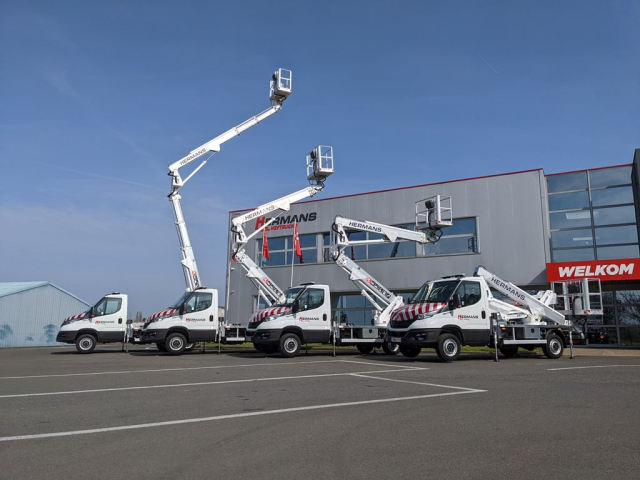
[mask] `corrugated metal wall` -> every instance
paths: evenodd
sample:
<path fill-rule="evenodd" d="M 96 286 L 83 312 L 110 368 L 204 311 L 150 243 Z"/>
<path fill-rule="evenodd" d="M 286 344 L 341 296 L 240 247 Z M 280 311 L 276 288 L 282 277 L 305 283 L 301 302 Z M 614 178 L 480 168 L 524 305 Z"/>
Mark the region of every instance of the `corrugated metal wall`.
<path fill-rule="evenodd" d="M 59 345 L 55 340 L 62 321 L 69 316 L 86 311 L 89 305 L 81 301 L 51 285 L 47 284 L 39 287 L 5 296 L 0 298 L 0 347 L 48 346 Z"/>

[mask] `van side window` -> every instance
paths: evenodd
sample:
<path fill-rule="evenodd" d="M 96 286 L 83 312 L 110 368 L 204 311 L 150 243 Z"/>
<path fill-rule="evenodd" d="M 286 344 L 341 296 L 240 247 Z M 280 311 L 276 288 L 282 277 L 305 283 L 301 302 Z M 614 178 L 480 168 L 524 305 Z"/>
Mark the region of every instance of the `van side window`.
<path fill-rule="evenodd" d="M 469 281 L 462 281 L 457 291 L 461 298 L 461 302 L 462 306 L 470 306 L 475 304 L 479 302 L 481 297 L 481 288 L 479 282 Z"/>
<path fill-rule="evenodd" d="M 121 307 L 122 299 L 118 298 L 103 298 L 95 307 L 94 312 L 95 316 L 101 316 L 113 314 L 117 313 Z"/>
<path fill-rule="evenodd" d="M 310 310 L 321 307 L 324 302 L 324 290 L 320 289 L 309 288 L 299 299 L 300 311 Z"/>
<path fill-rule="evenodd" d="M 190 313 L 205 310 L 211 307 L 212 303 L 212 293 L 206 293 L 196 292 L 189 298 L 185 305 L 185 313 Z"/>

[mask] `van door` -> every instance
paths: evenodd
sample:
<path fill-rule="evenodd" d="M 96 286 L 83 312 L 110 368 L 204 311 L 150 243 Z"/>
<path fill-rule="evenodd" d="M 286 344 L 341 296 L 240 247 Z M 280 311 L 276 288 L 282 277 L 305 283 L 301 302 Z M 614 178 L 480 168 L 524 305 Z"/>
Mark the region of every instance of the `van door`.
<path fill-rule="evenodd" d="M 217 291 L 196 291 L 184 302 L 184 312 L 181 316 L 184 325 L 189 329 L 190 337 L 190 341 L 194 342 L 201 341 L 215 340 L 215 333 L 217 326 Z"/>
<path fill-rule="evenodd" d="M 484 345 L 488 344 L 490 335 L 489 324 L 489 312 L 486 303 L 486 299 L 482 294 L 482 285 L 480 281 L 462 280 L 455 292 L 460 295 L 461 306 L 452 312 L 455 323 L 463 330 L 465 344 L 479 344 Z"/>
<path fill-rule="evenodd" d="M 102 299 L 93 307 L 92 312 L 93 316 L 90 322 L 97 332 L 99 342 L 110 342 L 123 341 L 126 327 L 126 313 L 123 307 L 123 299 L 119 297 L 111 297 L 107 296 Z"/>
<path fill-rule="evenodd" d="M 324 289 L 315 287 L 308 287 L 297 300 L 298 309 L 295 315 L 296 325 L 300 326 L 304 332 L 306 343 L 328 343 L 330 336 L 330 320 L 329 316 L 330 308 L 329 302 L 330 302 L 329 296 Z"/>

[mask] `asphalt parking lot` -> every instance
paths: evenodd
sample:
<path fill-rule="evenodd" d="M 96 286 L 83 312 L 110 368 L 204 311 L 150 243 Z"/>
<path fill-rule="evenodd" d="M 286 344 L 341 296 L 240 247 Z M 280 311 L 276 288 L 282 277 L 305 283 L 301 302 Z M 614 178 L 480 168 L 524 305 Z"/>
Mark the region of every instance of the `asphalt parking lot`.
<path fill-rule="evenodd" d="M 74 347 L 0 349 L 0 479 L 69 478 L 97 479 L 288 478 L 526 478 L 634 478 L 637 473 L 637 446 L 640 441 L 640 357 L 608 357 L 580 356 L 550 361 L 541 355 L 525 354 L 495 363 L 490 353 L 464 354 L 458 362 L 442 364 L 434 354 L 424 354 L 413 360 L 401 356 L 361 355 L 353 351 L 333 357 L 328 349 L 290 359 L 265 355 L 252 350 L 226 349 L 223 354 L 191 352 L 177 358 L 137 346 L 127 354 L 112 346 L 90 355 L 76 355 Z"/>

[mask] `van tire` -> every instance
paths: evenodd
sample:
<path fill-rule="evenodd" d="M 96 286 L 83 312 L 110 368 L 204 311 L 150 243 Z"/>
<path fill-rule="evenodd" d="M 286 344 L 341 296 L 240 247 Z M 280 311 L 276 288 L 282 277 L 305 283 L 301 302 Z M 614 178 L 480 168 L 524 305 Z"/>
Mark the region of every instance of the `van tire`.
<path fill-rule="evenodd" d="M 413 358 L 417 357 L 420 353 L 421 351 L 421 347 L 416 347 L 402 346 L 402 344 L 399 348 L 400 353 L 404 356 L 409 358 Z"/>
<path fill-rule="evenodd" d="M 457 360 L 460 355 L 461 349 L 460 341 L 456 335 L 446 333 L 439 336 L 436 352 L 442 361 L 447 362 L 451 362 Z"/>
<path fill-rule="evenodd" d="M 196 345 L 196 343 L 192 342 L 194 343 L 189 343 L 186 345 L 184 350 L 187 351 L 193 351 Z"/>
<path fill-rule="evenodd" d="M 359 344 L 355 346 L 359 352 L 359 353 L 364 354 L 370 354 L 373 350 L 373 346 L 371 345 L 365 345 Z"/>
<path fill-rule="evenodd" d="M 563 354 L 564 346 L 562 340 L 559 336 L 554 333 L 550 333 L 547 337 L 546 344 L 542 346 L 543 353 L 550 359 L 556 359 L 560 358 Z"/>
<path fill-rule="evenodd" d="M 279 348 L 280 352 L 284 357 L 288 358 L 292 358 L 296 356 L 300 350 L 301 344 L 300 338 L 296 334 L 290 333 L 285 333 L 280 339 L 279 344 Z"/>
<path fill-rule="evenodd" d="M 83 334 L 77 338 L 75 344 L 76 348 L 79 353 L 86 354 L 90 353 L 94 350 L 97 343 L 96 339 L 93 335 L 89 334 Z"/>
<path fill-rule="evenodd" d="M 179 355 L 184 351 L 187 344 L 186 338 L 182 334 L 178 333 L 171 333 L 166 339 L 165 343 L 165 347 L 168 353 L 174 355 Z"/>
<path fill-rule="evenodd" d="M 158 350 L 162 352 L 167 352 L 167 350 L 164 343 L 157 343 L 156 345 Z"/>
<path fill-rule="evenodd" d="M 382 348 L 385 354 L 390 355 L 395 355 L 400 351 L 399 344 L 390 342 L 385 342 L 382 344 Z"/>

